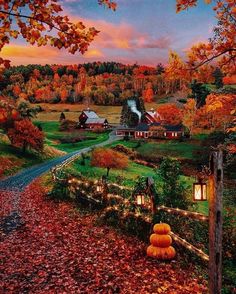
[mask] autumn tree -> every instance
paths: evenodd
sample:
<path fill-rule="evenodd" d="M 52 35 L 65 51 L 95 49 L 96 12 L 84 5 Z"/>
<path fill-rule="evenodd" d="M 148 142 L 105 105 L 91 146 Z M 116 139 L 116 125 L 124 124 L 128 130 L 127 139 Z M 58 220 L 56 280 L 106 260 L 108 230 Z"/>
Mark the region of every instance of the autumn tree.
<path fill-rule="evenodd" d="M 146 91 L 145 89 L 143 95 L 144 101 L 148 103 L 153 102 L 153 98 L 154 94 L 152 86 L 152 84 L 153 83 L 149 82 L 146 87 Z"/>
<path fill-rule="evenodd" d="M 226 85 L 232 85 L 236 84 L 236 73 L 235 75 L 229 76 L 225 76 L 223 79 L 223 83 Z"/>
<path fill-rule="evenodd" d="M 182 123 L 182 112 L 175 104 L 169 103 L 165 103 L 167 104 L 160 105 L 157 109 L 157 111 L 160 116 L 163 123 L 166 124 L 177 125 Z"/>
<path fill-rule="evenodd" d="M 91 165 L 94 166 L 107 169 L 107 176 L 109 176 L 109 173 L 110 169 L 123 169 L 127 168 L 128 164 L 128 157 L 125 155 L 111 149 L 99 148 L 97 148 L 92 152 Z"/>
<path fill-rule="evenodd" d="M 93 27 L 87 28 L 82 21 L 75 23 L 71 22 L 68 16 L 61 14 L 63 10 L 56 0 L 48 0 L 42 1 L 38 0 L 28 1 L 8 1 L 0 0 L 1 39 L 0 44 L 0 51 L 5 45 L 9 43 L 12 37 L 16 39 L 19 37 L 23 38 L 32 45 L 43 46 L 50 45 L 59 49 L 63 48 L 66 49 L 73 54 L 78 51 L 83 53 L 87 50 L 89 45 L 93 40 L 95 36 L 100 32 Z M 116 2 L 109 0 L 98 0 L 99 5 L 104 5 L 112 10 L 116 10 Z M 0 58 L 0 66 L 2 63 L 5 67 L 9 67 L 10 61 Z"/>
<path fill-rule="evenodd" d="M 182 122 L 184 126 L 188 129 L 190 137 L 192 134 L 192 133 L 194 125 L 195 117 L 197 109 L 196 104 L 196 100 L 192 99 L 188 99 L 186 104 L 184 104 L 183 111 L 183 118 Z"/>
<path fill-rule="evenodd" d="M 17 109 L 17 107 L 14 101 L 13 101 L 9 98 L 8 97 L 0 96 L 0 128 L 4 130 L 6 132 L 9 128 L 13 126 L 15 120 L 19 119 L 19 113 Z"/>
<path fill-rule="evenodd" d="M 14 123 L 14 127 L 9 129 L 7 133 L 7 134 L 12 145 L 17 147 L 22 148 L 23 154 L 29 148 L 38 151 L 42 151 L 43 148 L 44 136 L 43 132 L 39 130 L 39 128 L 33 125 L 33 123 L 28 119 L 22 119 L 24 120 L 16 121 Z"/>
<path fill-rule="evenodd" d="M 214 3 L 213 10 L 215 11 L 218 22 L 213 31 L 213 37 L 209 39 L 208 43 L 201 43 L 194 45 L 188 53 L 188 64 L 190 69 L 196 69 L 203 65 L 212 61 L 217 60 L 220 67 L 225 71 L 231 72 L 235 72 L 236 64 L 236 53 L 235 38 L 236 16 L 236 0 L 205 0 L 206 4 Z M 199 1 L 197 0 L 176 0 L 176 8 L 177 12 L 184 10 L 197 5 Z"/>
<path fill-rule="evenodd" d="M 170 51 L 168 64 L 165 68 L 165 72 L 164 75 L 166 82 L 166 93 L 172 93 L 178 90 L 178 85 L 180 89 L 181 89 L 187 84 L 191 81 L 192 77 L 190 72 L 187 68 L 186 64 L 180 57 L 176 52 Z"/>

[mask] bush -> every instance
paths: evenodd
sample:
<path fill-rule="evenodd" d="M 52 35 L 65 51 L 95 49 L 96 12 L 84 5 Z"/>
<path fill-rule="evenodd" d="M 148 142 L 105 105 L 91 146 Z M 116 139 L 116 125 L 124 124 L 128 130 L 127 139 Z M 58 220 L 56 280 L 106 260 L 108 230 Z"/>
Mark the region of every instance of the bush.
<path fill-rule="evenodd" d="M 125 232 L 133 235 L 146 242 L 148 242 L 150 234 L 151 226 L 151 224 L 145 221 L 141 216 L 139 217 L 136 216 L 132 213 L 128 213 L 127 216 L 123 217 L 123 213 L 120 211 L 113 208 L 108 210 L 107 210 L 101 215 L 101 219 L 100 220 L 108 225 L 113 226 L 120 229 Z"/>
<path fill-rule="evenodd" d="M 126 154 L 129 158 L 133 160 L 134 159 L 137 157 L 137 152 L 134 151 L 129 148 L 128 148 L 121 144 L 119 144 L 114 147 L 112 147 L 112 149 L 121 153 L 122 153 Z"/>
<path fill-rule="evenodd" d="M 165 158 L 161 164 L 159 170 L 157 171 L 163 182 L 162 189 L 162 194 L 161 196 L 163 204 L 169 207 L 179 208 L 184 209 L 188 209 L 189 205 L 190 207 L 191 202 L 186 196 L 186 192 L 184 187 L 180 181 L 180 171 L 181 173 L 180 165 L 178 161 L 170 158 Z"/>
<path fill-rule="evenodd" d="M 53 189 L 48 193 L 48 197 L 55 200 L 68 200 L 69 198 L 69 192 L 68 187 L 66 183 L 67 182 L 61 181 L 62 182 L 56 181 L 54 184 Z"/>
<path fill-rule="evenodd" d="M 71 135 L 73 136 L 65 136 L 59 139 L 60 142 L 63 143 L 74 143 L 81 142 L 86 139 L 84 138 L 86 137 L 79 136 L 73 135 L 75 136 Z"/>
<path fill-rule="evenodd" d="M 61 131 L 71 131 L 77 128 L 77 122 L 75 121 L 70 120 L 66 119 L 64 120 L 62 120 L 60 124 L 59 129 Z"/>
<path fill-rule="evenodd" d="M 91 130 L 93 131 L 91 132 L 99 134 L 107 132 L 106 131 L 106 129 L 102 128 L 95 128 Z"/>

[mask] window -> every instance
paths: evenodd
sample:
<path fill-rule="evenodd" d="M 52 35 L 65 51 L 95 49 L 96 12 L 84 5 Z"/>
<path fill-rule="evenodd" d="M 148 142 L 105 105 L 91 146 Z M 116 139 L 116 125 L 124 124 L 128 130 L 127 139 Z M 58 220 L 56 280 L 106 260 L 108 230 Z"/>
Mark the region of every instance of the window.
<path fill-rule="evenodd" d="M 166 137 L 166 132 L 164 132 L 164 136 Z"/>
<path fill-rule="evenodd" d="M 175 135 L 172 131 L 172 137 L 176 136 Z"/>
<path fill-rule="evenodd" d="M 178 132 L 175 132 L 175 136 L 176 138 L 178 134 L 176 133 Z"/>

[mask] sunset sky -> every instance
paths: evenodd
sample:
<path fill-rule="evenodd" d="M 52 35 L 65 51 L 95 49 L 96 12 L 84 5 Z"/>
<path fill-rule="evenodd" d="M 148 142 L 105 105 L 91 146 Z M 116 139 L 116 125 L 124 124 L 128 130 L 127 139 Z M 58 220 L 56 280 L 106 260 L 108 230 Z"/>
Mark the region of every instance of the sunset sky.
<path fill-rule="evenodd" d="M 155 65 L 160 62 L 165 63 L 167 60 L 169 50 L 173 50 L 182 55 L 193 44 L 200 41 L 204 41 L 212 35 L 212 29 L 216 22 L 210 5 L 205 5 L 202 0 L 198 7 L 176 14 L 175 9 L 175 0 L 117 0 L 118 8 L 116 12 L 111 11 L 98 5 L 96 0 L 63 0 L 62 5 L 66 14 L 70 16 L 73 21 L 82 20 L 86 25 L 94 26 L 101 32 L 92 44 L 88 52 L 83 56 L 79 53 L 72 55 L 63 50 L 58 50 L 51 47 L 38 47 L 29 45 L 21 39 L 12 41 L 11 45 L 5 47 L 1 53 L 1 56 L 12 60 L 12 64 L 34 64 L 38 63 L 45 64 L 71 64 L 98 61 L 115 61 L 131 64 L 137 62 L 138 64 Z"/>

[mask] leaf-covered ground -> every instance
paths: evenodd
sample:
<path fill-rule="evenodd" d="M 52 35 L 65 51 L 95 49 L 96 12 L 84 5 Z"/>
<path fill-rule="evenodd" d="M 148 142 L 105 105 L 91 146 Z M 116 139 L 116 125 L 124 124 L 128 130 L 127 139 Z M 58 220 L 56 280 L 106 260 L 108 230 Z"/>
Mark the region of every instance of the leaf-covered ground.
<path fill-rule="evenodd" d="M 162 263 L 147 258 L 145 253 L 146 245 L 133 237 L 120 234 L 112 228 L 95 225 L 96 215 L 84 215 L 77 212 L 70 203 L 56 203 L 45 199 L 44 192 L 37 180 L 22 193 L 18 207 L 18 212 L 24 222 L 24 225 L 8 234 L 1 233 L 1 260 L 0 293 L 87 293 L 182 293 L 206 293 L 205 280 L 194 278 L 190 271 L 181 269 L 177 262 Z M 14 193 L 0 191 L 2 206 L 1 217 L 9 214 L 14 197 Z"/>

